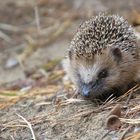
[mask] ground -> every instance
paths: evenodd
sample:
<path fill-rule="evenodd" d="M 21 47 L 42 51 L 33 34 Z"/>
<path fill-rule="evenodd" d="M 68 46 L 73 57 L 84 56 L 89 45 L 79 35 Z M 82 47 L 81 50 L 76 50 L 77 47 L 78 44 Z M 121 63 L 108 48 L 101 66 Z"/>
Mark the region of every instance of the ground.
<path fill-rule="evenodd" d="M 28 140 L 32 139 L 41 140 L 103 140 L 101 139 L 112 140 L 121 139 L 124 131 L 126 132 L 126 137 L 133 135 L 136 128 L 134 124 L 135 120 L 131 124 L 127 122 L 128 120 L 123 121 L 120 129 L 113 131 L 107 129 L 107 122 L 110 110 L 117 104 L 121 105 L 122 118 L 135 119 L 138 119 L 139 111 L 140 96 L 138 95 L 139 85 L 118 99 L 112 100 L 112 101 L 100 104 L 96 102 L 85 101 L 80 95 L 73 95 L 76 93 L 73 85 L 69 81 L 62 68 L 62 61 L 70 42 L 80 23 L 101 12 L 113 13 L 121 15 L 128 20 L 131 25 L 135 28 L 138 35 L 140 31 L 140 12 L 139 8 L 140 2 L 139 0 L 130 0 L 118 1 L 108 0 L 107 1 L 101 0 L 86 0 L 88 1 L 80 0 L 58 0 L 20 0 L 16 1 L 12 0 L 1 1 L 0 8 L 0 90 L 0 140 Z M 130 127 L 134 128 L 130 132 L 125 130 Z M 129 99 L 131 93 L 135 93 L 134 94 L 132 99 Z"/>

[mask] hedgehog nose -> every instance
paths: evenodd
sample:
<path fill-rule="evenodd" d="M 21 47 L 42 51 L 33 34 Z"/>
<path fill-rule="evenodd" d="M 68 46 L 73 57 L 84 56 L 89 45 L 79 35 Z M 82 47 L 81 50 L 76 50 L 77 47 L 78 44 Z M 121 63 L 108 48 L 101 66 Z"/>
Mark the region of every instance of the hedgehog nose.
<path fill-rule="evenodd" d="M 92 81 L 86 84 L 84 82 L 82 85 L 82 95 L 85 97 L 89 97 L 91 93 L 91 90 L 92 92 L 95 88 L 96 89 L 98 82 L 97 80 L 93 81 Z"/>
<path fill-rule="evenodd" d="M 90 95 L 91 90 L 89 86 L 88 85 L 84 85 L 82 91 L 82 95 L 85 97 L 89 97 Z"/>

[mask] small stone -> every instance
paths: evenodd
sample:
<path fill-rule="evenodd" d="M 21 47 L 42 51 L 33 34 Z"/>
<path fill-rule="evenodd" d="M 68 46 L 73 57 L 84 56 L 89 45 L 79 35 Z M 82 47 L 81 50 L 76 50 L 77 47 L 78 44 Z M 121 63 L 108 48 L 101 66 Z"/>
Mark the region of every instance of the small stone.
<path fill-rule="evenodd" d="M 15 58 L 9 58 L 6 63 L 5 68 L 9 69 L 14 67 L 18 65 L 19 64 L 17 59 Z"/>

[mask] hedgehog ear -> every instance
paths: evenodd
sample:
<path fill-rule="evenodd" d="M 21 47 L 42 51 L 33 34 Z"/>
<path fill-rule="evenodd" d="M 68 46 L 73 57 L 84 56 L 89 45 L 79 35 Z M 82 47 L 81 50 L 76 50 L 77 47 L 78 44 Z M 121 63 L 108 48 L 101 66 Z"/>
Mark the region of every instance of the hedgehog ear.
<path fill-rule="evenodd" d="M 112 55 L 113 55 L 115 61 L 120 62 L 120 61 L 122 58 L 122 54 L 119 48 L 114 48 L 110 51 L 112 51 Z"/>

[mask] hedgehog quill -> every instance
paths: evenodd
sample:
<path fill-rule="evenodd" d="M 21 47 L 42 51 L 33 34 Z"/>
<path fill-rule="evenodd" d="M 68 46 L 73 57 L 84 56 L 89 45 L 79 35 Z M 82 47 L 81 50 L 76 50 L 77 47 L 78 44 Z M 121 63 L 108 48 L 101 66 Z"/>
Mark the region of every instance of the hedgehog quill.
<path fill-rule="evenodd" d="M 133 28 L 129 25 L 127 21 L 117 15 L 112 15 L 106 16 L 108 15 L 101 14 L 81 24 L 77 32 L 74 36 L 71 42 L 70 46 L 68 50 L 67 56 L 63 63 L 64 64 L 64 68 L 67 73 L 69 77 L 75 85 L 79 92 L 85 97 L 89 99 L 101 98 L 105 99 L 111 95 L 117 96 L 122 94 L 130 88 L 130 86 L 137 82 L 137 78 L 138 74 L 140 61 L 139 50 Z"/>

